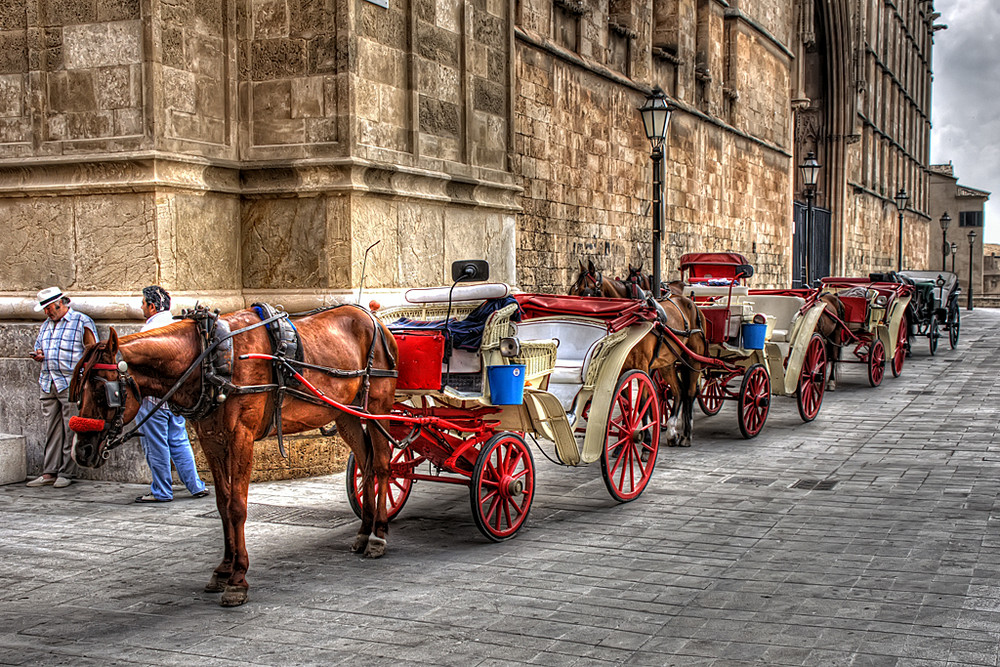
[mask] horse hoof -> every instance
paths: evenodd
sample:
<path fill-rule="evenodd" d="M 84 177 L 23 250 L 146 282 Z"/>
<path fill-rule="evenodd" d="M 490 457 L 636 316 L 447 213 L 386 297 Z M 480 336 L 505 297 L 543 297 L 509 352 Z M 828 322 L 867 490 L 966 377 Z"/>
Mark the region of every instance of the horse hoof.
<path fill-rule="evenodd" d="M 228 575 L 221 575 L 217 573 L 213 573 L 209 583 L 204 588 L 204 592 L 213 593 L 223 592 L 226 588 L 226 583 L 229 577 Z"/>
<path fill-rule="evenodd" d="M 378 538 L 371 538 L 368 542 L 364 555 L 365 558 L 379 558 L 385 555 L 386 551 L 386 541 Z"/>
<path fill-rule="evenodd" d="M 368 545 L 368 535 L 359 534 L 356 537 L 352 545 L 351 550 L 355 553 L 360 553 L 365 552 Z"/>
<path fill-rule="evenodd" d="M 220 605 L 224 607 L 233 607 L 242 605 L 248 601 L 248 588 L 239 586 L 225 586 L 223 594 L 220 600 Z"/>

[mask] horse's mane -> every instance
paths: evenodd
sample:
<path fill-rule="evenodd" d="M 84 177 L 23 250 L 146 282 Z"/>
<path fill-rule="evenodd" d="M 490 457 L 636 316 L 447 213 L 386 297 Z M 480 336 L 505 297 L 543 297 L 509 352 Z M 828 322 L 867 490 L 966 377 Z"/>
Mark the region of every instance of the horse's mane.
<path fill-rule="evenodd" d="M 83 379 L 89 376 L 100 355 L 107 347 L 107 341 L 96 341 L 92 346 L 85 349 L 84 354 L 74 368 L 69 388 L 68 399 L 72 402 L 76 402 L 79 397 L 78 395 Z"/>

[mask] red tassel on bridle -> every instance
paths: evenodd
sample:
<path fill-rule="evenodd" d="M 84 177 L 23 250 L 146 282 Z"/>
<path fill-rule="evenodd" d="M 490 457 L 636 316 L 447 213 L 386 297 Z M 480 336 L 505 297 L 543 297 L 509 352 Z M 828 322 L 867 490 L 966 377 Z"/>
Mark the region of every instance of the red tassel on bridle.
<path fill-rule="evenodd" d="M 99 432 L 104 430 L 105 424 L 104 420 L 74 416 L 69 419 L 69 426 L 71 430 L 77 433 Z"/>

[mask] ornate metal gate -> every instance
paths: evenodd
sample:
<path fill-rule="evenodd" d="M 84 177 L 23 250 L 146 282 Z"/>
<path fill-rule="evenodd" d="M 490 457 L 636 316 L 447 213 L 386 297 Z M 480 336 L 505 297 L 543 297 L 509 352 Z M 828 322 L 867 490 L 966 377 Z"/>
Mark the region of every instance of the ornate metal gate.
<path fill-rule="evenodd" d="M 808 284 L 814 284 L 817 279 L 828 276 L 830 272 L 831 233 L 831 210 L 814 207 L 812 211 L 813 216 L 810 232 L 811 241 L 808 245 L 810 253 Z M 793 256 L 792 287 L 803 287 L 803 260 L 807 244 L 803 243 L 806 233 L 807 208 L 805 204 L 795 201 L 793 209 L 795 228 L 793 243 Z"/>

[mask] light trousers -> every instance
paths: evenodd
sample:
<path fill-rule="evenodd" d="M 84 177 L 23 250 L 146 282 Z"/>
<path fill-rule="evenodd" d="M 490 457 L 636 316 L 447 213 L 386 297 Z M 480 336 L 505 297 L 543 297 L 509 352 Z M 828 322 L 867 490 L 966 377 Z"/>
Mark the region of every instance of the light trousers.
<path fill-rule="evenodd" d="M 72 457 L 72 451 L 75 435 L 69 427 L 69 419 L 78 414 L 78 408 L 76 404 L 68 400 L 68 389 L 58 392 L 53 382 L 49 392 L 41 390 L 39 398 L 44 422 L 46 426 L 46 436 L 43 455 L 43 474 L 73 479 L 77 471 L 77 467 Z"/>
<path fill-rule="evenodd" d="M 171 461 L 181 481 L 192 495 L 207 488 L 197 472 L 192 450 L 185 426 L 184 418 L 173 413 L 164 407 L 152 415 L 140 428 L 141 438 L 146 459 L 152 474 L 151 494 L 159 500 L 173 499 Z M 149 399 L 144 399 L 141 405 L 136 419 L 140 419 L 150 412 L 155 403 Z"/>

